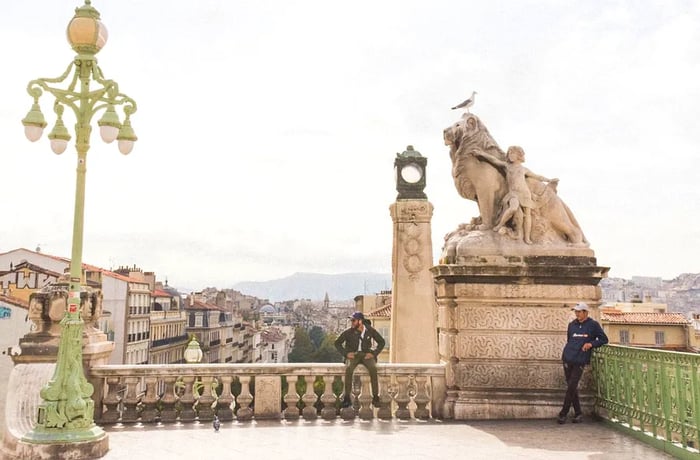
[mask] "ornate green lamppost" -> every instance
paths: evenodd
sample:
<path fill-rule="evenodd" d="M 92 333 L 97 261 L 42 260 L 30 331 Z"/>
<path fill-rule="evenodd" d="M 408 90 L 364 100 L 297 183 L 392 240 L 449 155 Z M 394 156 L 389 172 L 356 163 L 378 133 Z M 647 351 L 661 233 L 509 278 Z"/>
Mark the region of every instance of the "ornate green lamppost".
<path fill-rule="evenodd" d="M 136 110 L 135 101 L 120 92 L 116 82 L 104 78 L 95 56 L 106 43 L 108 32 L 101 22 L 99 12 L 91 6 L 91 0 L 85 0 L 85 5 L 76 9 L 67 29 L 67 38 L 77 55 L 62 75 L 56 78 L 42 78 L 30 81 L 27 89 L 34 102 L 30 111 L 22 121 L 27 138 L 33 142 L 38 140 L 47 124 L 39 106 L 39 99 L 45 91 L 54 97 L 55 124 L 48 136 L 54 154 L 64 153 L 71 136 L 63 122 L 63 110 L 67 107 L 74 113 L 77 156 L 77 170 L 69 293 L 66 311 L 62 320 L 56 368 L 53 377 L 40 392 L 42 400 L 35 429 L 22 440 L 30 443 L 53 443 L 93 441 L 106 435 L 94 422 L 94 403 L 91 398 L 93 387 L 85 377 L 82 360 L 82 339 L 84 322 L 80 315 L 81 293 L 83 228 L 84 218 L 86 158 L 90 146 L 91 120 L 102 111 L 102 117 L 97 121 L 102 139 L 109 144 L 117 139 L 119 151 L 125 155 L 131 152 L 136 137 L 130 123 L 130 117 Z M 120 121 L 114 106 L 121 106 L 125 115 L 124 123 Z M 54 86 L 68 84 L 64 89 Z"/>

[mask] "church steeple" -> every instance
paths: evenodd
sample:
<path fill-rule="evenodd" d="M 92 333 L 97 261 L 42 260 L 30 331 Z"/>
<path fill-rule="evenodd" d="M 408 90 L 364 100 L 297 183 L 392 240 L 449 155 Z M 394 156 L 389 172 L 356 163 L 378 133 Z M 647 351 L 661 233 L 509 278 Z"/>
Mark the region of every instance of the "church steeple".
<path fill-rule="evenodd" d="M 330 305 L 329 296 L 327 292 L 325 293 L 324 302 L 324 309 L 327 310 L 329 309 L 329 303 Z"/>

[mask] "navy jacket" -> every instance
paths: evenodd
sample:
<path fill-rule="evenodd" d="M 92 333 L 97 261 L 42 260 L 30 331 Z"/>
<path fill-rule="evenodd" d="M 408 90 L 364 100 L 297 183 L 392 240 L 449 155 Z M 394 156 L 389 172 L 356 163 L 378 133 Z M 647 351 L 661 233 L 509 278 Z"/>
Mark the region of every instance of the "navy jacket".
<path fill-rule="evenodd" d="M 592 348 L 585 352 L 581 349 L 585 343 L 591 343 L 594 348 L 599 347 L 608 343 L 608 339 L 599 323 L 591 318 L 587 318 L 584 322 L 580 323 L 576 319 L 569 323 L 567 331 L 567 343 L 563 349 L 562 360 L 567 363 L 584 365 L 590 363 Z"/>
<path fill-rule="evenodd" d="M 338 351 L 344 358 L 351 352 L 357 352 L 360 341 L 360 332 L 353 328 L 349 328 L 340 335 L 335 342 L 335 346 Z M 376 358 L 383 349 L 385 345 L 385 341 L 381 335 L 373 328 L 365 325 L 366 332 L 362 340 L 361 351 L 367 353 L 372 353 Z M 377 345 L 375 350 L 371 350 L 373 338 Z"/>

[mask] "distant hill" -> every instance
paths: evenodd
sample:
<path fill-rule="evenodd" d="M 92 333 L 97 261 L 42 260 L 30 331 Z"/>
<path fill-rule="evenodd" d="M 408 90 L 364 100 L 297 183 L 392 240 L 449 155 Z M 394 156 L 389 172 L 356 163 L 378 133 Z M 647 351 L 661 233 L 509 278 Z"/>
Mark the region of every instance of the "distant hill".
<path fill-rule="evenodd" d="M 266 281 L 246 281 L 235 284 L 232 288 L 242 293 L 260 298 L 266 298 L 272 301 L 279 301 L 299 299 L 323 300 L 327 292 L 331 301 L 352 300 L 355 296 L 363 294 L 372 294 L 391 289 L 391 274 L 369 273 L 326 274 L 308 273 L 296 273 L 284 278 Z"/>

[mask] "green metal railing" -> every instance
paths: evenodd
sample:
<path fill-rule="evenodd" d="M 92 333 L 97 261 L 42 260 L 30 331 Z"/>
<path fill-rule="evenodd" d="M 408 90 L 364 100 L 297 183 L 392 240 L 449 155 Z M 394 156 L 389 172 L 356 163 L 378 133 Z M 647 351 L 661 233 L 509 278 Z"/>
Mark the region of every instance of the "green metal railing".
<path fill-rule="evenodd" d="M 610 345 L 596 349 L 593 356 L 593 376 L 595 381 L 596 411 L 603 418 L 634 436 L 682 458 L 697 458 L 700 441 L 700 354 L 676 352 Z"/>

